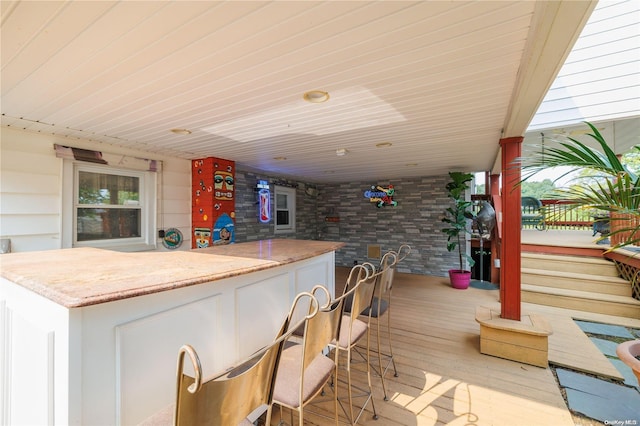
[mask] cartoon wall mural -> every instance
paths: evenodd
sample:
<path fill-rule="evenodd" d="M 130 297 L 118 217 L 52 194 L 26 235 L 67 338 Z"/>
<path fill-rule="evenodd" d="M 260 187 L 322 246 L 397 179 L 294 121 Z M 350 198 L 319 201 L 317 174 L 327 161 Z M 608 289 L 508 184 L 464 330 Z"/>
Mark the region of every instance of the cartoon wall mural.
<path fill-rule="evenodd" d="M 235 234 L 234 223 L 230 216 L 225 213 L 220 216 L 216 221 L 214 226 L 213 241 L 214 245 L 227 244 L 233 243 L 235 240 Z"/>
<path fill-rule="evenodd" d="M 393 198 L 395 194 L 395 190 L 393 185 L 389 185 L 387 188 L 377 185 L 372 185 L 370 190 L 364 192 L 364 197 L 369 199 L 369 202 L 376 203 L 376 207 L 380 208 L 387 206 L 397 206 L 397 201 L 394 201 Z"/>
<path fill-rule="evenodd" d="M 234 178 L 233 174 L 229 171 L 224 171 L 216 170 L 214 173 L 214 195 L 216 199 L 221 200 L 233 200 L 234 184 Z M 233 170 L 229 165 L 228 170 Z"/>
<path fill-rule="evenodd" d="M 196 248 L 205 248 L 211 245 L 211 228 L 195 228 L 193 238 L 195 242 Z"/>
<path fill-rule="evenodd" d="M 234 227 L 235 213 L 235 161 L 211 157 L 192 161 L 192 227 L 193 231 L 192 248 L 203 248 L 218 244 L 228 244 L 235 242 L 235 231 Z"/>

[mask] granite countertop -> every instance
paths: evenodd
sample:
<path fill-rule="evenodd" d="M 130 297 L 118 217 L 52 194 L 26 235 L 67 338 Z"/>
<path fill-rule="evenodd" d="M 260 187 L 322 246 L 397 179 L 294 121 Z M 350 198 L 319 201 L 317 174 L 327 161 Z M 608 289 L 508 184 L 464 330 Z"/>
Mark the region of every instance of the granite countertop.
<path fill-rule="evenodd" d="M 336 250 L 345 244 L 340 242 L 283 239 L 275 239 L 219 246 L 187 251 L 125 253 L 93 248 L 79 248 L 4 254 L 0 256 L 1 268 L 0 273 L 2 277 L 68 308 L 87 306 L 219 280 L 295 262 Z"/>

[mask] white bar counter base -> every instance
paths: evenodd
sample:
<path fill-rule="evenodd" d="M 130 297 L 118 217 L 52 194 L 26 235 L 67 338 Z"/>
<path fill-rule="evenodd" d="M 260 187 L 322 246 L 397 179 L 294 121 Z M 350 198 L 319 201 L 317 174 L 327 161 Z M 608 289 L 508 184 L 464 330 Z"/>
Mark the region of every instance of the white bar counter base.
<path fill-rule="evenodd" d="M 200 355 L 205 376 L 226 369 L 273 339 L 297 292 L 311 289 L 315 284 L 326 284 L 333 295 L 335 286 L 335 252 L 344 243 L 282 239 L 233 244 L 189 251 L 124 253 L 88 248 L 5 254 L 1 255 L 0 311 L 0 424 L 75 425 L 132 425 L 140 422 L 174 401 L 176 360 L 179 346 L 190 343 Z"/>
<path fill-rule="evenodd" d="M 476 320 L 480 325 L 480 352 L 485 354 L 520 362 L 544 368 L 548 367 L 548 336 L 552 334 L 552 328 L 546 319 L 540 315 L 522 313 L 520 321 L 505 319 L 500 317 L 501 311 L 481 306 L 476 308 Z"/>

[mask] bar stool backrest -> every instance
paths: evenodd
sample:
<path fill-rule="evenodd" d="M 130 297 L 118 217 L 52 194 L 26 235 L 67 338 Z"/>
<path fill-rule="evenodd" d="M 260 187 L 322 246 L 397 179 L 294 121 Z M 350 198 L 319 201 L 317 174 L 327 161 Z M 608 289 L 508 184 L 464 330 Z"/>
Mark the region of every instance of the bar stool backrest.
<path fill-rule="evenodd" d="M 177 395 L 174 416 L 174 425 L 216 425 L 225 426 L 241 424 L 251 412 L 264 404 L 268 405 L 268 417 L 270 421 L 275 375 L 284 345 L 296 328 L 301 327 L 318 313 L 318 302 L 311 293 L 304 292 L 297 295 L 289 313 L 274 341 L 231 369 L 216 376 L 204 379 L 199 358 L 194 348 L 189 345 L 183 345 L 179 352 L 177 367 Z M 290 320 L 296 307 L 304 298 L 309 302 L 308 315 L 290 327 Z M 194 378 L 184 373 L 185 355 L 189 357 L 195 373 Z"/>
<path fill-rule="evenodd" d="M 317 314 L 308 320 L 306 323 L 303 343 L 304 347 L 303 351 L 304 355 L 301 376 L 304 377 L 304 373 L 306 369 L 317 356 L 337 337 L 341 321 L 341 314 L 344 300 L 332 301 L 331 296 L 327 288 L 320 285 L 313 287 L 312 293 L 317 300 L 326 301 L 318 310 Z M 318 296 L 319 292 L 323 293 L 323 296 Z"/>
<path fill-rule="evenodd" d="M 398 261 L 398 257 L 397 253 L 393 251 L 388 251 L 390 252 L 385 253 L 381 260 L 380 265 L 380 276 L 378 286 L 379 284 L 379 290 L 381 293 L 385 293 L 389 291 L 392 287 L 395 270 L 395 267 Z"/>
<path fill-rule="evenodd" d="M 375 267 L 371 264 L 366 262 L 360 265 L 355 265 L 352 269 L 347 280 L 344 292 L 340 299 L 344 298 L 347 305 L 345 310 L 345 314 L 351 314 L 352 318 L 356 319 L 362 311 L 370 307 L 372 301 L 375 288 L 375 282 L 379 277 L 380 273 L 376 273 Z"/>

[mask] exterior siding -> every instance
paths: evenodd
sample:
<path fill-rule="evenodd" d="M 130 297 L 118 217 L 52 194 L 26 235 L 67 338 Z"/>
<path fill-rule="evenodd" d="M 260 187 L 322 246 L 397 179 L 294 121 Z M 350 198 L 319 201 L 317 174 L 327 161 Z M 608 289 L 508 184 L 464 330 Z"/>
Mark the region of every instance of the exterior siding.
<path fill-rule="evenodd" d="M 43 135 L 2 128 L 2 141 L 0 183 L 0 237 L 11 238 L 11 251 L 25 251 L 55 249 L 61 247 L 61 196 L 61 160 L 55 157 L 52 144 Z"/>
<path fill-rule="evenodd" d="M 180 230 L 185 240 L 179 250 L 189 250 L 191 247 L 191 161 L 182 159 L 172 158 L 164 158 L 162 175 L 158 178 L 158 201 L 160 204 L 157 214 L 158 215 L 157 224 L 158 229 L 164 229 L 175 228 Z M 162 250 L 166 250 L 160 242 L 157 247 Z"/>

